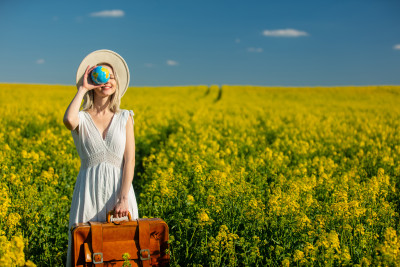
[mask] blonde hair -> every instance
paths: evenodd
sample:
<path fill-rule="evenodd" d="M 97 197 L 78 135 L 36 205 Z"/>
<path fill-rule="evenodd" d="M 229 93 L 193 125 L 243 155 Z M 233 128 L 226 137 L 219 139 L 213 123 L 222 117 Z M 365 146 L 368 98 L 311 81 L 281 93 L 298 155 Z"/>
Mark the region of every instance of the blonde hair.
<path fill-rule="evenodd" d="M 114 78 L 117 84 L 115 92 L 110 96 L 109 95 L 110 101 L 110 103 L 108 107 L 111 112 L 116 113 L 120 111 L 120 104 L 121 100 L 119 82 L 118 76 L 114 69 L 109 63 L 104 62 L 96 64 L 99 66 L 100 65 L 104 65 L 108 66 L 112 69 L 114 74 Z M 83 102 L 83 106 L 81 110 L 86 111 L 93 108 L 94 102 L 94 94 L 95 96 L 94 89 L 89 91 L 84 95 Z"/>

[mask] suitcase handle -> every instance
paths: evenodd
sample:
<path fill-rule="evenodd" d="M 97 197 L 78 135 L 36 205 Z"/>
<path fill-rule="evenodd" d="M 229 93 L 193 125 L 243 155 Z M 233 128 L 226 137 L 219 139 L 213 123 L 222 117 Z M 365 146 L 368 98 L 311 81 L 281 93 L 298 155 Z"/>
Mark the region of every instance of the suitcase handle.
<path fill-rule="evenodd" d="M 107 215 L 107 223 L 110 223 L 111 221 L 111 215 L 114 215 L 114 210 L 112 210 L 108 212 Z M 128 212 L 128 221 L 132 221 L 131 215 L 129 211 Z"/>

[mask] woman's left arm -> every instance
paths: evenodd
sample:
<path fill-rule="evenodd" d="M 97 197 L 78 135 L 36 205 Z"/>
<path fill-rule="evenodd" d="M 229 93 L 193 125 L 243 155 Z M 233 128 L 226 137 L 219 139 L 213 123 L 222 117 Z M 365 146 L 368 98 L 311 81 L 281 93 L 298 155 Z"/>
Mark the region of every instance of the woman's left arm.
<path fill-rule="evenodd" d="M 121 217 L 127 216 L 129 209 L 128 196 L 132 183 L 134 174 L 135 160 L 135 142 L 134 135 L 133 122 L 132 118 L 128 118 L 126 126 L 126 142 L 124 154 L 124 162 L 123 171 L 122 182 L 120 190 L 118 197 L 118 201 L 114 209 L 114 217 L 118 218 Z M 128 116 L 131 117 L 131 115 Z"/>

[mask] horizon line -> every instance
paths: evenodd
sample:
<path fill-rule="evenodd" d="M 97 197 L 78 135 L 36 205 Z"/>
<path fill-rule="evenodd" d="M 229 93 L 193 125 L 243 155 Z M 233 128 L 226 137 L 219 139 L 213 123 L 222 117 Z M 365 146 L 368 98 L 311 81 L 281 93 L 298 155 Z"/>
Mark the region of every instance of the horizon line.
<path fill-rule="evenodd" d="M 127 86 L 130 87 L 138 87 L 136 88 L 145 87 L 175 87 L 198 86 L 220 86 L 218 87 L 225 86 L 243 86 L 266 87 L 290 87 L 298 88 L 321 87 L 354 87 L 377 86 L 400 86 L 400 84 L 373 84 L 357 85 L 353 84 L 343 85 L 303 85 L 299 86 L 295 85 L 273 85 L 251 84 L 218 84 L 212 83 L 210 84 L 194 84 L 172 85 L 145 85 Z M 10 84 L 17 85 L 19 84 L 24 85 L 41 85 L 52 86 L 50 85 L 57 86 L 70 86 L 77 87 L 73 84 L 62 84 L 40 83 L 35 83 L 13 82 L 0 82 L 0 85 Z"/>

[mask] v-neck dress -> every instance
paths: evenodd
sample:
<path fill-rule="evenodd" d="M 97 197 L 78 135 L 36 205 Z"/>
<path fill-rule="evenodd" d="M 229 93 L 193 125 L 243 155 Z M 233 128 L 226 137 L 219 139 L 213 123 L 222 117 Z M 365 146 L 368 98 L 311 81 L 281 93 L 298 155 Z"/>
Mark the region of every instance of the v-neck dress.
<path fill-rule="evenodd" d="M 110 210 L 113 210 L 118 200 L 118 196 L 122 182 L 124 161 L 123 157 L 125 149 L 126 139 L 126 128 L 127 120 L 131 117 L 133 122 L 133 111 L 129 110 L 121 110 L 117 113 L 115 113 L 109 126 L 104 139 L 96 126 L 89 113 L 85 111 L 79 111 L 78 115 L 79 119 L 79 133 L 72 129 L 71 133 L 81 161 L 81 165 L 74 189 L 71 206 L 69 220 L 69 235 L 67 259 L 66 266 L 72 266 L 71 251 L 72 247 L 71 228 L 74 223 L 93 221 L 105 222 L 107 214 Z M 138 209 L 134 190 L 132 184 L 128 196 L 129 211 L 133 220 L 139 219 Z"/>

